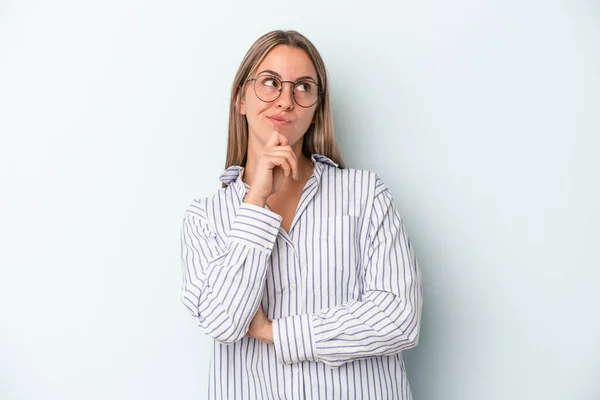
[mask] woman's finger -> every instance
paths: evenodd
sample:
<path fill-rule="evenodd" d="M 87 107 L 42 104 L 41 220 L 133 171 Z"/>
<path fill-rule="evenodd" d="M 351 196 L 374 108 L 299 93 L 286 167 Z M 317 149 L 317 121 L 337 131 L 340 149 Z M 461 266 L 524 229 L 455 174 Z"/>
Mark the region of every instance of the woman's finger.
<path fill-rule="evenodd" d="M 265 149 L 265 153 L 270 156 L 274 156 L 285 157 L 291 169 L 294 179 L 298 173 L 298 161 L 296 156 L 289 146 L 278 146 L 269 149 Z"/>
<path fill-rule="evenodd" d="M 290 166 L 288 158 L 284 156 L 274 155 L 270 155 L 267 157 L 267 161 L 271 164 L 272 167 L 281 167 L 284 171 L 284 176 L 289 176 L 292 172 L 292 167 Z"/>
<path fill-rule="evenodd" d="M 284 135 L 277 131 L 273 131 L 266 144 L 266 146 L 288 145 L 289 141 L 288 140 Z"/>

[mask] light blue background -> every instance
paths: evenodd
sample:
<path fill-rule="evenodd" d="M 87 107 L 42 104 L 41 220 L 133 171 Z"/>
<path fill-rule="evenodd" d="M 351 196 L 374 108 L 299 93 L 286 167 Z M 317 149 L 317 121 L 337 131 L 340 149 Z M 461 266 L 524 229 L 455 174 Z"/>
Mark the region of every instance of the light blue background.
<path fill-rule="evenodd" d="M 205 399 L 210 343 L 180 303 L 179 223 L 189 201 L 217 190 L 225 156 L 228 98 L 232 78 L 245 51 L 259 35 L 275 28 L 298 29 L 318 46 L 329 69 L 337 133 L 348 165 L 377 171 L 392 191 L 417 252 L 423 272 L 425 295 L 420 347 L 405 354 L 415 400 L 600 399 L 600 233 L 600 4 L 593 1 L 432 0 L 404 2 L 218 2 L 114 0 L 100 2 L 3 0 L 0 4 L 0 267 L 0 399 Z"/>

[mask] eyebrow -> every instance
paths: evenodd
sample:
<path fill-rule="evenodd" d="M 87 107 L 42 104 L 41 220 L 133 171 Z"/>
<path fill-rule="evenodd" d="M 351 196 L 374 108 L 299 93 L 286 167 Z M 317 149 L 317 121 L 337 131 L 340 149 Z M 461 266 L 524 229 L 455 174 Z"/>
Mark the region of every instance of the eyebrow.
<path fill-rule="evenodd" d="M 278 73 L 272 70 L 267 69 L 260 72 L 256 75 L 258 76 L 264 73 L 268 73 L 275 76 L 280 79 L 282 79 L 281 75 Z M 296 82 L 303 79 L 307 79 L 307 78 L 312 80 L 316 83 L 318 82 L 316 78 L 313 78 L 312 76 L 304 75 L 306 76 L 302 76 L 296 79 L 294 82 Z"/>

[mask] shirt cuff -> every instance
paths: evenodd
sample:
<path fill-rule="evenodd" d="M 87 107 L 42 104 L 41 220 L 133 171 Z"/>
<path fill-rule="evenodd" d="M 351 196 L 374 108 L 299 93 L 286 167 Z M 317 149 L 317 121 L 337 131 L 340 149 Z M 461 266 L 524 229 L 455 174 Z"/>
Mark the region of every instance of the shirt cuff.
<path fill-rule="evenodd" d="M 282 364 L 292 364 L 304 361 L 318 361 L 317 356 L 311 319 L 309 314 L 301 314 L 273 320 L 273 337 L 276 355 L 278 362 Z"/>
<path fill-rule="evenodd" d="M 272 251 L 275 242 L 281 225 L 282 217 L 279 215 L 269 210 L 250 203 L 242 203 L 237 212 L 228 237 L 233 241 L 235 241 L 247 246 L 256 247 L 262 250 Z"/>

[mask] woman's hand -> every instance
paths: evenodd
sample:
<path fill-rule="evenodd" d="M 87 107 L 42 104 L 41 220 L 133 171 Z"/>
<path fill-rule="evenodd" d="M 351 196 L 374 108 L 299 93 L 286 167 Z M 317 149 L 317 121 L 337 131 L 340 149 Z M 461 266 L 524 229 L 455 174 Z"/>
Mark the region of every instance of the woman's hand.
<path fill-rule="evenodd" d="M 247 335 L 254 338 L 259 340 L 267 344 L 273 344 L 273 334 L 272 321 L 268 320 L 262 309 L 262 306 L 259 306 L 257 311 L 250 324 L 249 329 Z"/>
<path fill-rule="evenodd" d="M 281 188 L 284 178 L 291 177 L 298 180 L 298 161 L 296 156 L 291 147 L 288 143 L 288 139 L 281 133 L 274 131 L 259 156 L 251 187 L 247 194 L 245 201 L 253 203 L 264 207 L 269 196 L 275 193 Z"/>

